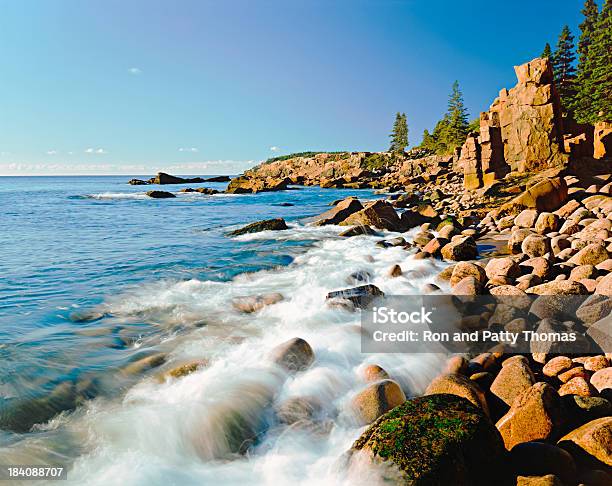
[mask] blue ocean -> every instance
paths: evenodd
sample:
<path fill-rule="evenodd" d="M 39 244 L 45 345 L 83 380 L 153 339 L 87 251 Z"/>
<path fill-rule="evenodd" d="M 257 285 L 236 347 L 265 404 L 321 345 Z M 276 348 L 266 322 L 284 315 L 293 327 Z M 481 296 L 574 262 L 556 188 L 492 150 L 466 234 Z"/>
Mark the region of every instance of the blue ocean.
<path fill-rule="evenodd" d="M 367 477 L 349 478 L 337 469 L 336 460 L 361 431 L 345 410 L 351 396 L 359 387 L 358 370 L 371 362 L 383 364 L 404 387 L 417 393 L 435 373 L 441 357 L 370 356 L 359 352 L 358 315 L 324 305 L 326 292 L 348 286 L 347 277 L 353 272 L 366 271 L 385 292 L 408 294 L 433 279 L 443 264 L 414 259 L 404 248 L 379 249 L 375 244 L 381 236 L 338 237 L 342 227 L 311 227 L 304 219 L 327 210 L 332 201 L 353 195 L 365 200 L 375 197 L 372 191 L 310 187 L 252 195 L 181 193 L 183 187 L 209 187 L 223 191 L 227 183 L 215 183 L 163 186 L 129 186 L 127 176 L 59 177 L 1 177 L 0 187 L 0 454 L 6 463 L 65 464 L 74 484 L 307 484 L 365 484 Z M 264 359 L 272 346 L 296 335 L 308 340 L 316 354 L 315 366 L 298 377 L 284 377 Z M 282 428 L 274 418 L 274 408 L 289 397 L 314 396 L 321 402 L 322 430 Z M 254 221 L 281 217 L 285 219 L 290 229 L 228 238 L 227 232 Z M 245 314 L 232 305 L 237 299 L 274 292 L 284 299 L 255 313 Z M 259 431 L 247 455 L 237 453 L 230 443 L 238 423 Z M 161 380 L 162 371 L 196 359 L 207 365 L 183 379 Z M 158 188 L 176 193 L 174 199 L 151 199 L 144 192 Z M 386 270 L 395 263 L 408 270 L 402 278 L 388 280 Z M 151 367 L 138 365 L 151 356 Z"/>

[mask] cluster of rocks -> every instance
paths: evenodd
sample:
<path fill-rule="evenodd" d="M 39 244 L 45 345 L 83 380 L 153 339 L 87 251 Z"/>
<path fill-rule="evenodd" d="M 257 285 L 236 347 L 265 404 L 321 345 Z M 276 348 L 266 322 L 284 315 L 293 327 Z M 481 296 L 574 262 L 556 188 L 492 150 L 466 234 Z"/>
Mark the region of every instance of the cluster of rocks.
<path fill-rule="evenodd" d="M 219 176 L 205 179 L 200 177 L 192 178 L 183 178 L 160 172 L 156 176 L 147 180 L 135 179 L 131 179 L 127 184 L 134 185 L 164 185 L 181 184 L 194 183 L 217 182 L 229 182 L 231 177 L 225 176 Z"/>

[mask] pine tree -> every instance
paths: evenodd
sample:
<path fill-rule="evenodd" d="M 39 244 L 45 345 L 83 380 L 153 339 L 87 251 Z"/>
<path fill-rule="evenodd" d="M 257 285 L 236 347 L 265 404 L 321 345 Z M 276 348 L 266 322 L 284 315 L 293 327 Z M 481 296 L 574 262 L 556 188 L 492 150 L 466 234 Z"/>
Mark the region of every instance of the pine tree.
<path fill-rule="evenodd" d="M 589 52 L 586 69 L 590 70 L 593 89 L 593 103 L 590 121 L 612 121 L 612 0 L 606 0 L 595 26 L 592 42 L 589 48 Z"/>
<path fill-rule="evenodd" d="M 551 58 L 552 54 L 552 52 L 551 47 L 549 43 L 547 43 L 546 42 L 545 47 L 540 57 L 543 58 Z"/>
<path fill-rule="evenodd" d="M 406 114 L 397 112 L 392 132 L 390 135 L 391 143 L 389 151 L 392 152 L 403 152 L 408 145 L 408 130 Z"/>
<path fill-rule="evenodd" d="M 460 90 L 458 80 L 453 83 L 451 94 L 449 98 L 447 116 L 448 123 L 446 143 L 451 152 L 455 147 L 461 146 L 464 142 L 469 131 L 468 113 L 464 103 L 463 96 Z"/>
<path fill-rule="evenodd" d="M 569 113 L 574 102 L 575 90 L 574 83 L 576 75 L 575 68 L 573 64 L 575 60 L 574 47 L 574 38 L 568 26 L 565 25 L 559 37 L 557 47 L 552 59 L 553 63 L 554 75 L 557 87 L 564 113 Z"/>
<path fill-rule="evenodd" d="M 573 104 L 571 108 L 575 119 L 580 123 L 586 123 L 592 120 L 592 116 L 594 113 L 594 87 L 592 76 L 592 64 L 589 60 L 590 54 L 590 49 L 594 39 L 598 16 L 598 8 L 594 0 L 586 0 L 582 12 L 584 16 L 584 20 L 580 25 L 581 33 L 578 45 L 578 50 L 579 60 L 575 85 L 576 92 Z"/>

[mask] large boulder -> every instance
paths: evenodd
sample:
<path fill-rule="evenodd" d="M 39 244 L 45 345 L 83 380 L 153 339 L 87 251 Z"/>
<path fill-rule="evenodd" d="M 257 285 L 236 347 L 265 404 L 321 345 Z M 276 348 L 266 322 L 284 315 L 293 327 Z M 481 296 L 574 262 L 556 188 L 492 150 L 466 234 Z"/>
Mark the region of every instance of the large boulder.
<path fill-rule="evenodd" d="M 365 225 L 387 230 L 392 231 L 401 231 L 402 224 L 398 215 L 393 206 L 387 202 L 378 200 L 374 202 L 369 203 L 361 210 L 352 214 L 338 224 L 345 226 L 354 226 Z"/>
<path fill-rule="evenodd" d="M 285 221 L 281 218 L 277 218 L 275 219 L 265 220 L 252 223 L 239 229 L 233 231 L 229 233 L 229 236 L 238 236 L 250 233 L 254 233 L 264 231 L 274 230 L 275 231 L 280 230 L 284 230 L 288 229 Z"/>
<path fill-rule="evenodd" d="M 475 263 L 469 262 L 458 262 L 452 269 L 452 273 L 450 278 L 450 282 L 451 286 L 455 286 L 457 284 L 466 277 L 473 277 L 477 279 L 480 283 L 484 283 L 486 280 L 486 274 L 485 270 L 482 266 Z"/>
<path fill-rule="evenodd" d="M 231 180 L 226 190 L 227 193 L 234 194 L 242 194 L 273 191 L 286 190 L 291 181 L 287 179 L 261 178 L 242 176 Z"/>
<path fill-rule="evenodd" d="M 491 385 L 490 392 L 508 405 L 511 406 L 517 396 L 524 392 L 533 386 L 535 382 L 535 377 L 528 364 L 520 360 L 515 360 L 504 365 Z"/>
<path fill-rule="evenodd" d="M 364 308 L 377 297 L 386 295 L 379 288 L 372 284 L 368 284 L 352 288 L 329 292 L 325 298 L 332 303 L 337 302 L 348 302 L 353 306 L 357 308 Z"/>
<path fill-rule="evenodd" d="M 171 175 L 163 172 L 159 172 L 156 176 L 148 181 L 149 184 L 156 184 L 160 185 L 175 184 L 197 183 L 201 183 L 205 182 L 205 179 L 199 177 L 193 178 L 183 178 Z"/>
<path fill-rule="evenodd" d="M 529 188 L 524 192 L 515 198 L 501 206 L 500 210 L 500 214 L 517 214 L 523 210 L 532 208 L 541 211 L 553 211 L 560 207 L 567 199 L 568 195 L 568 188 L 565 180 L 561 177 L 554 177 L 539 182 Z"/>
<path fill-rule="evenodd" d="M 341 201 L 331 209 L 320 215 L 315 218 L 314 223 L 315 225 L 320 226 L 330 224 L 338 224 L 353 214 L 363 209 L 363 206 L 359 200 L 353 197 L 349 197 Z"/>
<path fill-rule="evenodd" d="M 596 243 L 586 246 L 569 259 L 569 263 L 577 265 L 597 265 L 603 262 L 609 258 L 609 253 L 604 245 Z"/>
<path fill-rule="evenodd" d="M 498 432 L 483 412 L 463 398 L 452 395 L 442 394 L 416 398 L 405 402 L 381 417 L 368 428 L 351 448 L 352 461 L 364 456 L 376 465 L 383 478 L 393 484 L 409 484 L 415 486 L 440 485 L 469 486 L 483 486 L 493 484 L 507 484 L 506 470 L 502 443 Z"/>

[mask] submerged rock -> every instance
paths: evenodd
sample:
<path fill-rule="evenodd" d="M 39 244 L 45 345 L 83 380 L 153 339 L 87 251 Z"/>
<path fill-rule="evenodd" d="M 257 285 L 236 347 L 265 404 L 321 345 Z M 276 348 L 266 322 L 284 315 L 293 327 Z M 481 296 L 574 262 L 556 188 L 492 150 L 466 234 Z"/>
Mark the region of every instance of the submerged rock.
<path fill-rule="evenodd" d="M 364 308 L 374 299 L 379 296 L 383 296 L 385 295 L 379 288 L 372 284 L 368 284 L 353 288 L 329 292 L 326 297 L 326 300 L 330 301 L 337 300 L 349 301 L 354 306 L 358 308 Z"/>
<path fill-rule="evenodd" d="M 290 372 L 296 372 L 306 370 L 314 361 L 314 352 L 308 342 L 301 338 L 295 337 L 279 345 L 272 350 L 270 355 L 272 360 L 286 370 Z"/>
<path fill-rule="evenodd" d="M 509 484 L 505 469 L 503 444 L 498 432 L 483 412 L 464 398 L 446 394 L 440 394 L 411 399 L 382 416 L 371 425 L 354 444 L 350 452 L 352 461 L 357 460 L 361 454 L 377 465 L 383 478 L 395 484 L 409 484 L 415 486 L 438 485 L 469 486 L 482 486 L 494 484 Z"/>
<path fill-rule="evenodd" d="M 152 191 L 147 191 L 146 195 L 152 198 L 160 199 L 171 198 L 177 197 L 173 194 L 169 192 L 163 191 L 154 190 Z"/>

